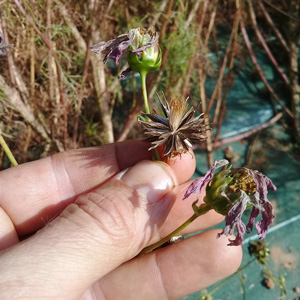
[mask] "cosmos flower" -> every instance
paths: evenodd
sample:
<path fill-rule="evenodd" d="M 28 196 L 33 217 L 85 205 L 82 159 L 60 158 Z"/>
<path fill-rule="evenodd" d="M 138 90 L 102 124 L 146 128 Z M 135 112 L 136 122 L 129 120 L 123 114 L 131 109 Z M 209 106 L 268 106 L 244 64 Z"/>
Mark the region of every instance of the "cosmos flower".
<path fill-rule="evenodd" d="M 246 232 L 250 233 L 255 225 L 260 239 L 264 239 L 267 233 L 268 229 L 274 218 L 272 205 L 267 197 L 269 189 L 275 191 L 276 187 L 268 177 L 258 171 L 245 168 L 230 169 L 231 167 L 221 170 L 218 174 L 214 175 L 214 171 L 218 168 L 228 165 L 228 160 L 219 160 L 214 164 L 204 176 L 195 180 L 188 188 L 183 199 L 185 199 L 194 193 L 199 193 L 207 182 L 206 191 L 206 195 L 204 198 L 204 202 L 212 207 L 217 212 L 225 215 L 225 227 L 222 232 L 217 236 L 233 234 L 235 226 L 237 230 L 236 239 L 228 241 L 230 246 L 243 244 L 243 237 Z M 248 207 L 252 207 L 252 211 L 247 225 L 244 224 L 241 218 L 244 212 Z M 261 220 L 255 224 L 255 220 L 261 212 Z"/>
<path fill-rule="evenodd" d="M 149 137 L 144 140 L 151 143 L 150 150 L 163 145 L 163 156 L 168 156 L 168 157 L 180 155 L 187 152 L 192 146 L 191 142 L 203 142 L 206 138 L 205 134 L 208 127 L 204 122 L 203 113 L 195 118 L 195 109 L 193 108 L 188 109 L 187 100 L 174 98 L 168 102 L 164 95 L 164 103 L 158 96 L 163 114 L 165 116 L 158 115 L 154 112 L 153 114 L 149 114 L 141 113 L 151 120 L 149 121 L 145 121 L 141 119 L 138 120 L 140 124 L 144 127 L 145 135 Z"/>
<path fill-rule="evenodd" d="M 158 44 L 159 35 L 152 27 L 147 30 L 143 28 L 138 28 L 132 29 L 126 34 L 119 35 L 117 38 L 105 42 L 101 42 L 92 46 L 90 49 L 99 55 L 102 51 L 107 52 L 102 62 L 106 63 L 108 59 L 114 60 L 117 66 L 119 64 L 119 60 L 123 53 L 127 50 L 127 60 L 130 67 L 119 75 L 119 79 L 125 77 L 127 73 L 133 70 L 139 72 L 147 71 L 146 72 L 157 70 L 161 64 L 161 51 Z"/>

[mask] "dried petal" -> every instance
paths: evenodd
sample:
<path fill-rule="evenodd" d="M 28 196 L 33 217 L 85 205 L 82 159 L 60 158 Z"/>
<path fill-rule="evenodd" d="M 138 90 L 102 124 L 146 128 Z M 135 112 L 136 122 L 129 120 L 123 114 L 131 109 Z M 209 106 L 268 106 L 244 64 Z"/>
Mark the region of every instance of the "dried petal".
<path fill-rule="evenodd" d="M 247 233 L 250 233 L 250 230 L 251 232 L 255 223 L 255 221 L 260 211 L 257 207 L 254 206 L 252 209 L 248 224 L 247 223 L 246 229 L 247 227 Z"/>
<path fill-rule="evenodd" d="M 133 70 L 131 68 L 127 68 L 127 69 L 120 73 L 118 77 L 120 79 L 124 78 L 128 75 L 127 74 L 131 72 Z"/>
<path fill-rule="evenodd" d="M 267 201 L 264 206 L 264 210 L 262 213 L 261 221 L 257 224 L 256 223 L 256 228 L 257 232 L 260 237 L 260 239 L 264 239 L 266 236 L 268 229 L 272 222 L 274 218 L 273 209 L 271 203 L 268 201 Z"/>
<path fill-rule="evenodd" d="M 118 65 L 120 57 L 125 50 L 129 48 L 133 41 L 135 36 L 136 29 L 131 29 L 128 34 L 124 34 L 120 35 L 116 38 L 108 41 L 106 42 L 101 42 L 90 47 L 91 50 L 96 53 L 99 54 L 103 51 L 109 52 L 105 55 L 103 62 L 106 63 L 109 58 L 113 59 L 115 61 L 116 65 Z"/>
<path fill-rule="evenodd" d="M 200 193 L 205 184 L 211 180 L 213 178 L 215 170 L 228 164 L 230 163 L 227 160 L 223 159 L 224 160 L 219 160 L 215 161 L 214 165 L 207 171 L 205 175 L 197 179 L 190 185 L 185 193 L 183 200 L 189 197 L 191 194 L 196 193 Z"/>
<path fill-rule="evenodd" d="M 238 246 L 243 244 L 243 237 L 246 231 L 246 228 L 243 222 L 241 221 L 240 221 L 236 224 L 237 234 L 237 235 L 235 239 L 234 240 L 230 239 L 229 240 L 230 244 L 229 242 L 228 246 Z"/>
<path fill-rule="evenodd" d="M 276 187 L 272 182 L 272 180 L 260 172 L 256 170 L 249 170 L 251 176 L 256 184 L 257 188 L 258 193 L 259 191 L 259 197 L 262 205 L 263 204 L 268 200 L 267 199 L 268 190 L 271 190 L 276 191 Z"/>
<path fill-rule="evenodd" d="M 221 235 L 225 234 L 227 237 L 229 234 L 233 234 L 235 226 L 237 229 L 238 234 L 235 240 L 228 240 L 231 242 L 227 245 L 233 246 L 231 245 L 241 245 L 243 242 L 243 237 L 246 231 L 246 227 L 242 221 L 241 219 L 243 214 L 247 207 L 247 205 L 249 201 L 249 196 L 242 190 L 240 190 L 241 195 L 239 201 L 235 204 L 232 207 L 228 212 L 228 213 L 225 219 L 225 227 L 222 232 L 217 235 L 218 239 Z"/>
<path fill-rule="evenodd" d="M 110 40 L 106 42 L 101 42 L 94 45 L 89 49 L 98 54 L 105 51 L 106 55 L 104 57 L 103 62 L 106 63 L 110 59 L 114 60 L 117 66 L 119 63 L 120 58 L 125 51 L 128 50 L 127 60 L 129 64 L 130 68 L 120 74 L 118 78 L 124 78 L 128 73 L 131 70 L 139 71 L 144 70 L 151 71 L 155 70 L 159 68 L 161 63 L 161 51 L 158 45 L 159 34 L 152 28 L 148 30 L 141 28 L 130 29 L 127 34 L 123 34 L 114 39 Z"/>

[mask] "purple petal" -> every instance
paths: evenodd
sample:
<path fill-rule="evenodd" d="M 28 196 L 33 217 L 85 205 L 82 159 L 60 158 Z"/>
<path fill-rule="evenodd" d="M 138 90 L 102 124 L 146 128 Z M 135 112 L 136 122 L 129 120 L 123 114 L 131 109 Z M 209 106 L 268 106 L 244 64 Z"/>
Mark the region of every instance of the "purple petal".
<path fill-rule="evenodd" d="M 262 215 L 261 220 L 256 226 L 257 233 L 259 234 L 260 238 L 260 239 L 264 239 L 266 236 L 268 229 L 274 218 L 273 210 L 272 205 L 269 201 L 267 201 L 264 206 L 264 211 L 262 211 Z"/>
<path fill-rule="evenodd" d="M 250 230 L 251 232 L 255 223 L 255 220 L 258 215 L 260 211 L 257 207 L 253 206 L 249 220 L 249 221 L 246 227 L 247 231 L 247 233 L 250 233 Z"/>
<path fill-rule="evenodd" d="M 122 50 L 121 52 L 118 48 L 114 48 L 116 49 L 112 49 L 108 54 L 106 54 L 103 60 L 104 63 L 106 63 L 109 58 L 115 61 L 116 65 L 120 64 L 119 63 L 119 60 L 122 54 Z"/>
<path fill-rule="evenodd" d="M 243 244 L 243 237 L 246 231 L 246 228 L 243 222 L 241 221 L 236 224 L 237 231 L 237 235 L 235 239 L 233 240 L 229 239 L 230 244 L 229 242 L 228 246 L 238 246 Z"/>
<path fill-rule="evenodd" d="M 99 54 L 103 51 L 108 51 L 108 52 L 105 56 L 103 62 L 106 63 L 109 58 L 113 59 L 117 65 L 122 54 L 132 43 L 135 37 L 135 33 L 137 29 L 131 29 L 128 34 L 123 34 L 114 39 L 110 40 L 106 42 L 101 42 L 90 47 L 91 51 L 95 52 L 95 53 Z"/>
<path fill-rule="evenodd" d="M 133 70 L 131 68 L 127 68 L 127 69 L 120 73 L 118 77 L 120 79 L 121 79 L 127 76 L 128 74 L 129 73 Z"/>
<path fill-rule="evenodd" d="M 228 245 L 232 246 L 235 245 L 239 245 L 243 244 L 243 237 L 246 231 L 246 227 L 242 221 L 241 219 L 244 212 L 246 210 L 249 199 L 248 195 L 243 191 L 241 189 L 241 195 L 239 201 L 233 205 L 231 209 L 229 211 L 225 219 L 225 227 L 223 231 L 217 235 L 218 239 L 221 235 L 225 234 L 227 237 L 229 234 L 233 234 L 235 226 L 237 229 L 237 236 L 235 240 L 229 240 L 230 243 Z"/>
<path fill-rule="evenodd" d="M 258 191 L 261 204 L 265 204 L 264 203 L 269 200 L 267 198 L 268 190 L 273 189 L 271 190 L 276 191 L 276 186 L 272 183 L 271 179 L 266 176 L 260 172 L 258 171 L 248 170 L 256 185 L 257 191 Z"/>
<path fill-rule="evenodd" d="M 219 160 L 215 161 L 214 165 L 208 170 L 204 176 L 197 179 L 190 185 L 185 193 L 183 200 L 184 200 L 194 193 L 200 193 L 204 185 L 212 179 L 214 175 L 215 170 L 228 164 L 230 163 L 227 160 L 223 159 L 224 160 Z"/>

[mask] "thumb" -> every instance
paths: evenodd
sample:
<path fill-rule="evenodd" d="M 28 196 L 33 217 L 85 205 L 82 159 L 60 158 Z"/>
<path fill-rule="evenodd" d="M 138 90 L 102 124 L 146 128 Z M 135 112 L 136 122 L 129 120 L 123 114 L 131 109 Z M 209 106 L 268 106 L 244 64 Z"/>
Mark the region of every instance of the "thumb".
<path fill-rule="evenodd" d="M 19 244 L 2 252 L 0 256 L 0 299 L 11 299 L 18 295 L 30 299 L 72 299 L 77 298 L 94 282 L 117 267 L 121 264 L 137 255 L 151 240 L 157 233 L 156 229 L 162 224 L 173 204 L 175 198 L 174 191 L 177 181 L 172 168 L 161 162 L 143 161 L 131 168 L 118 174 L 100 187 L 78 198 L 75 203 L 68 206 L 62 214 L 33 236 Z"/>

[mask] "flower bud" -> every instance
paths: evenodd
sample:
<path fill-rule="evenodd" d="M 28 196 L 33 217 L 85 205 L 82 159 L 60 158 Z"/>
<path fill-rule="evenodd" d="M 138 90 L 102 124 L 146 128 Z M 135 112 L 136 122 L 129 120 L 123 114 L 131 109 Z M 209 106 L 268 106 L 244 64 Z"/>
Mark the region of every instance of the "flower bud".
<path fill-rule="evenodd" d="M 161 50 L 158 44 L 159 35 L 152 27 L 148 30 L 141 28 L 132 29 L 126 34 L 120 35 L 113 39 L 106 42 L 103 41 L 94 45 L 89 49 L 98 54 L 102 52 L 106 53 L 102 62 L 106 63 L 110 59 L 114 60 L 117 66 L 122 55 L 126 50 L 127 54 L 127 60 L 130 67 L 124 71 L 119 76 L 119 78 L 123 78 L 131 71 L 143 72 L 156 71 L 160 66 L 162 57 Z"/>
<path fill-rule="evenodd" d="M 266 243 L 262 241 L 252 241 L 248 247 L 248 251 L 251 256 L 254 256 L 259 263 L 265 265 L 267 261 L 270 256 L 270 249 Z"/>
<path fill-rule="evenodd" d="M 141 28 L 137 28 L 135 33 L 135 37 L 132 43 L 129 48 L 130 50 L 127 55 L 127 60 L 131 69 L 138 72 L 146 72 L 158 70 L 161 65 L 162 55 L 161 50 L 158 44 L 158 38 L 159 36 L 152 27 L 148 30 Z"/>

